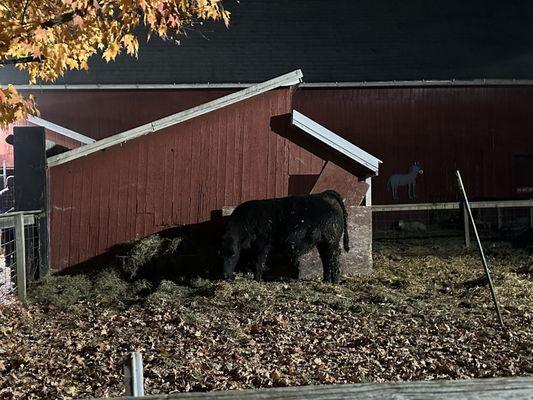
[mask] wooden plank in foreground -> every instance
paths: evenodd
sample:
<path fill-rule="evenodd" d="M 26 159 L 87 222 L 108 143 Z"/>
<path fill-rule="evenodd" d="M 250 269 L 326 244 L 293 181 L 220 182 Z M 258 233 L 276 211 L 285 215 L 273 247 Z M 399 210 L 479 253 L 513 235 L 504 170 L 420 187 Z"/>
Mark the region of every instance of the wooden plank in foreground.
<path fill-rule="evenodd" d="M 350 399 L 359 400 L 391 399 L 398 400 L 457 400 L 461 399 L 476 400 L 529 400 L 533 399 L 533 376 L 520 377 L 485 379 L 438 381 L 422 381 L 383 383 L 309 386 L 236 391 L 231 391 L 180 393 L 169 395 L 146 396 L 147 399 L 169 400 L 192 399 L 252 400 L 300 400 L 305 399 L 314 400 L 346 400 Z M 133 397 L 126 397 L 122 399 L 133 399 Z"/>

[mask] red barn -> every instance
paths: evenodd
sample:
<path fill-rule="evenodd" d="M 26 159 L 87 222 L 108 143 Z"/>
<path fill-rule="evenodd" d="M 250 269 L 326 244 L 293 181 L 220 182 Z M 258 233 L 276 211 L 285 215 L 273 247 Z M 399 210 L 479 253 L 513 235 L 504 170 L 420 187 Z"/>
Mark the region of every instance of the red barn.
<path fill-rule="evenodd" d="M 292 186 L 292 191 L 309 192 L 322 175 L 346 197 L 356 193 L 357 178 L 351 179 L 351 187 L 345 187 L 346 180 L 353 176 L 364 179 L 377 174 L 379 160 L 301 114 L 293 110 L 293 93 L 302 76 L 299 70 L 271 80 L 107 137 L 48 159 L 50 202 L 51 265 L 60 269 L 81 263 L 104 253 L 114 245 L 149 235 L 172 226 L 196 224 L 210 220 L 213 211 L 251 199 L 281 197 L 291 194 L 291 179 L 304 176 L 313 178 L 304 182 L 309 188 L 301 190 L 302 184 Z M 338 167 L 324 167 L 328 161 L 344 167 L 349 173 Z M 346 202 L 358 205 L 361 199 L 348 198 Z"/>

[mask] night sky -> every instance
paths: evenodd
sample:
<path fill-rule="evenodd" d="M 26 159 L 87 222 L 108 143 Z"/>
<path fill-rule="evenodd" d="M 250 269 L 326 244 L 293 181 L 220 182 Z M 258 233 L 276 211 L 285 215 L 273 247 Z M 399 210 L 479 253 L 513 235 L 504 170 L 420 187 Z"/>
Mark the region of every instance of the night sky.
<path fill-rule="evenodd" d="M 182 38 L 180 47 L 154 39 L 140 47 L 139 60 L 126 56 L 120 56 L 117 62 L 108 64 L 95 58 L 89 72 L 72 72 L 57 83 L 83 84 L 168 83 L 216 83 L 259 82 L 298 68 L 303 69 L 305 82 L 338 82 L 438 79 L 533 79 L 533 1 L 457 1 L 342 0 L 336 1 L 314 0 L 243 0 L 239 3 L 233 0 L 227 0 L 223 3 L 232 13 L 232 25 L 228 30 L 220 23 L 211 23 L 188 32 L 188 37 Z M 0 70 L 0 83 L 27 83 L 23 73 L 15 73 L 9 67 Z"/>

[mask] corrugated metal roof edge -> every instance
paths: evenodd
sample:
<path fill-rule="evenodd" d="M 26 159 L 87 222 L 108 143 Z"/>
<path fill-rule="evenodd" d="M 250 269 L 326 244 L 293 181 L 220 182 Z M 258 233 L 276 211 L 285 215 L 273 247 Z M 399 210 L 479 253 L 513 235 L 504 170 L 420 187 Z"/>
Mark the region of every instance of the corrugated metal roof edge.
<path fill-rule="evenodd" d="M 56 166 L 110 147 L 160 130 L 179 123 L 216 110 L 283 86 L 292 86 L 300 83 L 303 76 L 301 69 L 285 74 L 257 85 L 251 86 L 242 90 L 219 98 L 195 107 L 168 116 L 134 128 L 77 148 L 55 156 L 48 158 L 47 162 L 48 166 Z"/>
<path fill-rule="evenodd" d="M 387 81 L 366 81 L 344 82 L 301 82 L 300 87 L 308 88 L 326 88 L 337 87 L 341 88 L 360 87 L 364 88 L 385 87 L 428 87 L 451 86 L 533 86 L 533 79 L 483 79 L 461 80 L 450 79 L 452 80 L 409 80 Z M 211 83 L 160 84 L 72 84 L 32 85 L 13 85 L 18 90 L 144 90 L 149 90 L 196 89 L 217 89 L 246 88 L 259 84 L 257 83 Z"/>

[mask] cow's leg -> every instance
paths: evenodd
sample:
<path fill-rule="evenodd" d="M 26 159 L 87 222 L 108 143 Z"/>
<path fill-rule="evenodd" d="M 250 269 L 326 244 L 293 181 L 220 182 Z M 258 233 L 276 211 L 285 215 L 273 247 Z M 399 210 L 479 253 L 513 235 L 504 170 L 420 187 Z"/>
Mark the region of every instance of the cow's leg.
<path fill-rule="evenodd" d="M 413 200 L 413 188 L 412 183 L 409 183 L 408 187 L 408 191 L 409 199 L 412 200 Z"/>
<path fill-rule="evenodd" d="M 333 243 L 329 242 L 323 242 L 316 245 L 319 252 L 323 266 L 323 278 L 325 282 L 338 283 L 340 276 L 340 268 L 339 259 L 340 251 L 338 242 Z"/>
<path fill-rule="evenodd" d="M 412 187 L 413 200 L 414 199 L 416 199 L 416 182 L 413 182 Z"/>
<path fill-rule="evenodd" d="M 266 268 L 266 263 L 270 250 L 270 246 L 264 245 L 266 246 L 262 246 L 262 248 L 258 249 L 257 257 L 255 261 L 254 272 L 254 278 L 257 282 L 262 280 L 263 274 Z"/>
<path fill-rule="evenodd" d="M 289 256 L 289 262 L 290 270 L 288 274 L 287 274 L 290 279 L 294 279 L 297 280 L 299 279 L 300 271 L 300 265 L 299 256 L 295 254 L 293 254 Z"/>

